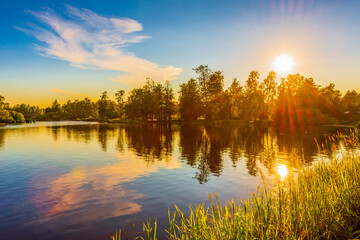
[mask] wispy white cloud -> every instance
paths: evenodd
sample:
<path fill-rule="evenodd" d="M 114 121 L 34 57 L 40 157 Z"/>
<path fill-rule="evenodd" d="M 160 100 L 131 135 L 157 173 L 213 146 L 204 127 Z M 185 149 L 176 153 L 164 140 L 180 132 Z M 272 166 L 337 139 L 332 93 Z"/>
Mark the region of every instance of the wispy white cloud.
<path fill-rule="evenodd" d="M 157 81 L 162 82 L 175 79 L 181 74 L 182 69 L 171 66 L 163 67 L 155 63 L 137 57 L 132 53 L 126 51 L 124 47 L 131 43 L 137 43 L 149 37 L 135 34 L 142 30 L 142 25 L 138 22 L 132 19 L 126 18 L 114 18 L 101 16 L 87 9 L 78 9 L 67 4 L 65 14 L 61 15 L 57 14 L 51 9 L 45 9 L 41 12 L 27 11 L 45 25 L 46 29 L 34 24 L 28 24 L 28 27 L 15 27 L 18 29 L 37 38 L 43 44 L 35 46 L 41 55 L 67 61 L 74 67 L 120 71 L 123 73 L 110 80 L 118 81 L 130 86 L 134 86 L 144 82 L 147 76 Z"/>

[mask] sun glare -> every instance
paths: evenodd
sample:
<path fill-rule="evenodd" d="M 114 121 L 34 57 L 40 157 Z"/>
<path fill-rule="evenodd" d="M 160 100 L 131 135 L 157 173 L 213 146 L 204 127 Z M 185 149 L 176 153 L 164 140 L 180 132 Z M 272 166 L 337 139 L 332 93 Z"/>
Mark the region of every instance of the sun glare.
<path fill-rule="evenodd" d="M 277 169 L 277 172 L 280 176 L 281 180 L 282 180 L 287 176 L 288 172 L 287 166 L 283 164 L 280 164 Z"/>
<path fill-rule="evenodd" d="M 293 60 L 290 56 L 283 54 L 284 55 L 277 56 L 275 59 L 273 64 L 275 72 L 279 73 L 280 74 L 287 74 L 291 72 L 295 64 Z"/>

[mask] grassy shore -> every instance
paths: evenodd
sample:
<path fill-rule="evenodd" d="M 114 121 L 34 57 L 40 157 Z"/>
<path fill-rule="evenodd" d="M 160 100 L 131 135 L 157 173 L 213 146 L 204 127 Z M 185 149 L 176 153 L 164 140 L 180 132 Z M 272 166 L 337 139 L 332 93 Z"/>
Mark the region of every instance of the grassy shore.
<path fill-rule="evenodd" d="M 213 198 L 209 195 L 211 205 L 208 209 L 203 205 L 190 206 L 190 214 L 186 216 L 178 207 L 175 212 L 169 212 L 169 229 L 166 230 L 168 239 L 304 239 L 355 239 L 360 237 L 360 155 L 353 151 L 335 156 L 329 160 L 320 161 L 309 167 L 303 169 L 295 175 L 290 175 L 283 180 L 279 179 L 273 189 L 259 187 L 257 193 L 251 193 L 247 200 L 231 200 L 223 206 L 220 205 L 216 193 Z M 143 233 L 137 238 L 144 239 L 156 239 L 157 225 L 148 221 L 143 227 Z M 350 138 L 345 138 L 344 142 L 350 147 L 358 144 L 357 134 L 353 133 Z M 111 238 L 117 240 L 121 239 L 120 232 Z"/>

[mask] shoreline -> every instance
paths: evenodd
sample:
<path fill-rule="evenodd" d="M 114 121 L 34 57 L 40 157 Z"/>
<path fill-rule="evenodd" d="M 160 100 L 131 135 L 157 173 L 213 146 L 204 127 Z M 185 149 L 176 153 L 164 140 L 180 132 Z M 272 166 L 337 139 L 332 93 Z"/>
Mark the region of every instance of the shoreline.
<path fill-rule="evenodd" d="M 188 121 L 180 120 L 161 121 L 153 120 L 144 120 L 122 119 L 94 120 L 84 119 L 79 119 L 77 120 L 52 120 L 48 121 L 46 120 L 42 120 L 31 123 L 0 123 L 0 128 L 9 125 L 13 126 L 30 124 L 46 122 L 89 122 L 103 124 L 139 124 L 143 125 L 148 124 L 184 124 L 209 126 L 232 125 L 236 125 L 249 126 L 263 128 L 274 128 L 284 130 L 293 130 L 299 128 L 319 127 L 323 127 L 331 129 L 356 129 L 360 127 L 360 124 L 355 123 L 351 124 L 347 123 L 341 124 L 298 124 L 291 127 L 282 127 L 275 124 L 270 120 L 259 120 L 255 121 L 237 120 L 211 120 L 213 121 L 203 119 L 193 120 Z"/>

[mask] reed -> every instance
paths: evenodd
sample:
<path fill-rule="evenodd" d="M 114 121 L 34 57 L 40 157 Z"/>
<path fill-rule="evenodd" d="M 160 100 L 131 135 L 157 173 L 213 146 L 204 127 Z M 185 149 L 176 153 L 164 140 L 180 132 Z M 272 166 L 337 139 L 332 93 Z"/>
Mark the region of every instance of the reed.
<path fill-rule="evenodd" d="M 214 193 L 208 195 L 211 205 L 207 209 L 204 204 L 189 206 L 191 213 L 187 215 L 175 205 L 175 212 L 169 212 L 169 227 L 166 231 L 168 239 L 257 239 L 354 239 L 360 237 L 360 155 L 354 151 L 346 151 L 348 152 L 331 159 L 317 162 L 310 167 L 305 168 L 295 175 L 290 175 L 283 180 L 278 179 L 274 188 L 270 190 L 265 184 L 263 188 L 259 187 L 256 193 L 251 193 L 249 198 L 245 200 L 230 200 L 224 206 L 220 206 L 218 196 Z M 149 220 L 144 226 L 142 239 L 156 239 L 156 222 L 152 226 Z M 344 141 L 348 146 L 358 143 L 357 134 L 353 134 Z M 112 240 L 119 240 L 121 234 L 117 234 Z"/>

